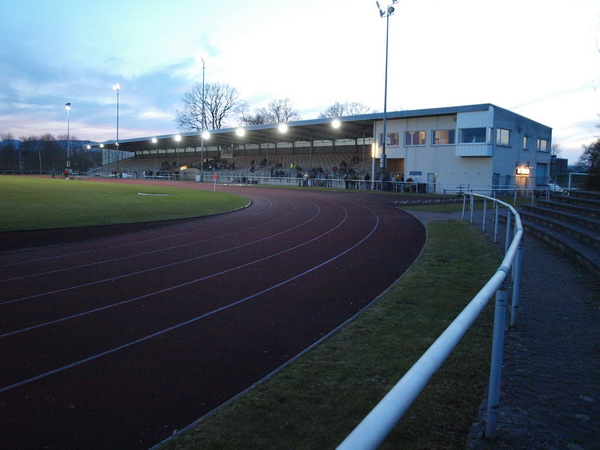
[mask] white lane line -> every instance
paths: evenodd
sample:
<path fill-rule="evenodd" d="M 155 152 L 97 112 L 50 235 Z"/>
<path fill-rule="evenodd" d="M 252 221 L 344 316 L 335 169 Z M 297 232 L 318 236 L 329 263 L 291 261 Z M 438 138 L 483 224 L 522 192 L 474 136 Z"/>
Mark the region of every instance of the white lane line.
<path fill-rule="evenodd" d="M 1 334 L 0 338 L 6 337 L 26 332 L 35 329 L 59 323 L 98 312 L 160 294 L 213 278 L 255 264 L 259 263 L 304 246 L 329 234 L 342 225 L 347 219 L 347 212 L 344 208 L 345 212 L 345 218 L 333 228 L 323 234 L 303 243 L 282 251 L 226 270 L 173 286 L 119 302 L 58 319 L 42 323 L 28 327 Z M 293 228 L 277 234 L 283 234 L 289 231 L 302 226 L 310 222 L 320 214 L 320 208 L 316 205 L 318 210 L 316 214 L 305 222 Z M 272 236 L 238 246 L 237 248 L 241 248 L 271 238 Z M 235 249 L 235 248 L 229 249 L 217 252 L 211 255 L 206 255 L 202 257 L 207 257 Z M 137 272 L 133 274 L 156 270 L 155 268 L 144 271 Z M 110 278 L 110 281 L 117 279 L 121 277 Z M 179 262 L 165 266 L 175 265 L 181 263 Z M 95 283 L 89 283 L 83 286 L 87 286 Z"/>
<path fill-rule="evenodd" d="M 186 242 L 186 243 L 162 249 L 159 249 L 133 255 L 129 255 L 117 258 L 99 261 L 62 268 L 44 272 L 33 273 L 16 277 L 0 280 L 0 284 L 7 282 L 16 281 L 23 279 L 47 275 L 79 269 L 92 266 L 97 266 L 140 257 L 163 252 L 171 251 L 179 248 L 188 247 L 233 235 L 246 232 L 275 222 L 281 220 L 290 215 L 295 211 L 297 205 L 293 204 L 293 208 L 290 212 L 269 222 L 262 223 L 253 227 L 247 228 L 223 235 L 217 236 L 212 238 Z M 200 230 L 197 230 L 179 234 L 186 234 L 194 232 L 199 232 Z M 204 229 L 200 231 L 204 231 L 207 229 Z"/>
<path fill-rule="evenodd" d="M 61 367 L 4 387 L 0 388 L 0 393 L 2 393 L 50 376 L 119 351 L 180 328 L 220 312 L 231 308 L 246 302 L 256 297 L 287 284 L 315 271 L 350 252 L 367 240 L 375 232 L 379 225 L 379 218 L 373 211 L 366 207 L 364 207 L 376 216 L 376 223 L 370 232 L 362 239 L 341 253 L 301 273 L 279 283 L 254 294 L 191 319 L 122 345 Z"/>
<path fill-rule="evenodd" d="M 181 264 L 187 263 L 207 258 L 241 248 L 252 245 L 259 242 L 273 238 L 291 231 L 304 225 L 315 219 L 319 215 L 320 211 L 317 206 L 317 213 L 310 219 L 294 227 L 272 235 L 250 242 L 233 247 L 224 249 L 208 254 L 201 255 L 167 264 L 124 274 L 90 282 L 50 291 L 1 302 L 0 305 L 10 304 L 41 297 L 48 295 L 52 295 L 73 290 L 113 281 L 145 273 L 163 269 Z"/>
<path fill-rule="evenodd" d="M 154 238 L 128 242 L 124 244 L 115 245 L 101 248 L 97 248 L 71 253 L 66 253 L 40 258 L 9 263 L 0 265 L 0 268 L 9 267 L 26 264 L 62 258 L 69 258 L 95 252 L 106 251 L 131 246 L 153 242 L 182 236 L 200 231 L 204 231 L 220 227 L 234 223 L 266 213 L 274 207 L 271 201 L 263 197 L 257 196 L 268 202 L 268 207 L 265 209 L 247 217 L 244 217 L 221 224 L 214 225 L 200 230 L 192 230 L 188 231 Z M 210 218 L 212 216 L 203 216 L 198 218 L 198 220 Z M 240 209 L 247 208 L 251 203 L 241 208 Z"/>

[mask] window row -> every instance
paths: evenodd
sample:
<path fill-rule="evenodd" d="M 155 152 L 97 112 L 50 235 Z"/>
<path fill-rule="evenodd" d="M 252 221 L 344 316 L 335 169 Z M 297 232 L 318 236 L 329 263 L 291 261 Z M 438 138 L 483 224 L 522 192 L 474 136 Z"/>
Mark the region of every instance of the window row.
<path fill-rule="evenodd" d="M 456 140 L 456 130 L 452 129 L 438 130 L 432 130 L 431 135 L 432 145 L 447 145 L 473 143 L 484 143 L 488 142 L 488 129 L 484 127 L 478 128 L 464 128 L 458 130 L 458 143 Z M 416 131 L 408 131 L 404 133 L 404 146 L 421 146 L 426 145 L 426 131 L 422 130 Z M 503 146 L 511 146 L 511 130 L 500 128 L 496 128 L 496 144 Z M 396 146 L 400 145 L 399 132 L 389 132 L 387 135 L 386 146 Z M 548 140 L 544 139 L 537 139 L 536 148 L 539 151 L 548 151 Z M 523 149 L 529 149 L 529 137 L 525 136 L 523 140 Z M 382 141 L 382 133 L 379 137 L 380 146 Z"/>
<path fill-rule="evenodd" d="M 487 128 L 465 128 L 458 131 L 459 136 L 458 143 L 483 143 L 487 142 Z M 434 130 L 431 137 L 433 145 L 449 145 L 456 144 L 456 130 L 452 129 L 447 129 L 443 130 Z M 408 131 L 404 133 L 404 146 L 413 146 L 426 145 L 426 131 L 422 130 L 416 131 Z M 400 144 L 399 133 L 395 132 L 388 132 L 387 137 L 386 146 L 397 146 Z M 381 133 L 379 141 L 381 144 L 382 135 Z"/>

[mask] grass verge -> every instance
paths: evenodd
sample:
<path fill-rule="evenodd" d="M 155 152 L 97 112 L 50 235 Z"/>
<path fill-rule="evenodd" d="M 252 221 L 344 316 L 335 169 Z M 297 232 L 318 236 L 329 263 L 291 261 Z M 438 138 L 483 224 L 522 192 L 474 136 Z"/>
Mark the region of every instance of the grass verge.
<path fill-rule="evenodd" d="M 175 438 L 166 444 L 165 449 L 243 448 L 248 449 L 279 448 L 309 449 L 320 448 L 335 448 L 435 340 L 492 275 L 500 261 L 496 250 L 486 237 L 461 220 L 428 224 L 429 238 L 421 258 L 394 286 L 356 320 L 314 349 L 302 356 L 272 378 L 202 421 L 194 429 Z M 489 366 L 493 307 L 489 305 L 381 448 L 465 448 L 467 434 L 485 390 Z"/>
<path fill-rule="evenodd" d="M 0 208 L 7 213 L 0 215 L 0 231 L 30 230 L 130 223 L 202 216 L 233 210 L 247 205 L 248 200 L 236 195 L 219 192 L 202 191 L 188 188 L 146 186 L 115 183 L 14 176 L 0 176 Z"/>

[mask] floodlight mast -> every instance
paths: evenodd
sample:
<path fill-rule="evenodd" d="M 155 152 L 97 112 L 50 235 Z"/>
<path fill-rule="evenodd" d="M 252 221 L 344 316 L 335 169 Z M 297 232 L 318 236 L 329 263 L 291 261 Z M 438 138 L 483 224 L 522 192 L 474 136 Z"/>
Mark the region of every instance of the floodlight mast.
<path fill-rule="evenodd" d="M 201 57 L 202 65 L 202 80 L 201 117 L 201 128 L 200 132 L 201 136 L 201 164 L 200 181 L 203 182 L 204 168 L 204 154 L 205 150 L 204 143 L 205 138 L 208 134 L 205 128 L 205 73 L 205 62 L 204 57 Z"/>
<path fill-rule="evenodd" d="M 382 8 L 377 0 L 376 2 L 381 18 L 386 17 L 386 33 L 385 56 L 385 68 L 384 91 L 384 102 L 383 123 L 383 127 L 382 150 L 380 159 L 381 177 L 381 189 L 384 190 L 384 180 L 386 165 L 386 153 L 387 131 L 387 96 L 388 74 L 389 37 L 389 17 L 394 14 L 395 9 L 392 4 L 396 4 L 398 0 L 392 0 L 392 3 L 387 8 L 385 12 Z"/>
<path fill-rule="evenodd" d="M 118 152 L 119 144 L 119 96 L 121 87 L 119 83 L 118 83 L 114 85 L 113 86 L 113 90 L 116 91 L 116 140 L 115 144 L 116 154 L 116 160 L 119 161 L 119 150 Z M 117 168 L 118 170 L 118 165 Z"/>
<path fill-rule="evenodd" d="M 67 137 L 67 156 L 66 167 L 69 168 L 70 166 L 70 117 L 71 103 L 69 102 L 68 104 L 67 102 L 65 107 L 67 112 L 67 123 L 68 125 L 67 130 L 68 128 Z"/>

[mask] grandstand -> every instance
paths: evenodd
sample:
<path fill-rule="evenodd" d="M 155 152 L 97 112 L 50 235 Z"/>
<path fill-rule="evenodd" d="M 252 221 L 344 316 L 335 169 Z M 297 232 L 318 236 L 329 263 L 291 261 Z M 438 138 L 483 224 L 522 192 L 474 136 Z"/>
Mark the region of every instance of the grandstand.
<path fill-rule="evenodd" d="M 204 171 L 216 167 L 220 174 L 219 181 L 228 182 L 227 176 L 236 178 L 252 177 L 259 183 L 281 183 L 285 177 L 289 184 L 298 172 L 298 166 L 316 178 L 343 179 L 346 173 L 361 179 L 368 172 L 373 183 L 382 177 L 386 182 L 415 183 L 420 192 L 434 193 L 444 190 L 461 190 L 466 187 L 484 192 L 515 187 L 523 192 L 549 182 L 550 170 L 552 129 L 532 120 L 491 104 L 480 104 L 407 111 L 388 112 L 385 117 L 378 113 L 336 118 L 326 118 L 277 124 L 266 124 L 206 131 L 206 135 L 193 132 L 98 143 L 94 146 L 102 146 L 104 155 L 113 155 L 117 149 L 133 153 L 135 158 L 112 162 L 97 173 L 140 173 L 150 170 L 162 177 L 188 178 L 205 160 Z M 348 162 L 348 171 L 339 171 L 342 161 Z M 183 166 L 196 168 L 180 174 Z"/>
<path fill-rule="evenodd" d="M 293 178 L 297 177 L 298 172 L 302 173 L 308 172 L 312 178 L 343 178 L 347 173 L 355 174 L 362 179 L 366 173 L 370 173 L 373 161 L 370 154 L 370 145 L 368 151 L 344 152 L 287 153 L 270 155 L 258 154 L 235 155 L 228 158 L 218 158 L 217 153 L 209 153 L 204 167 L 205 171 L 218 171 L 221 176 L 238 177 L 282 177 Z M 158 176 L 172 178 L 176 178 L 188 171 L 194 174 L 200 169 L 202 159 L 199 152 L 182 152 L 164 153 L 152 154 L 139 153 L 132 157 L 115 161 L 93 170 L 89 175 L 96 176 L 109 176 L 116 173 L 125 174 L 129 177 L 154 177 Z"/>

